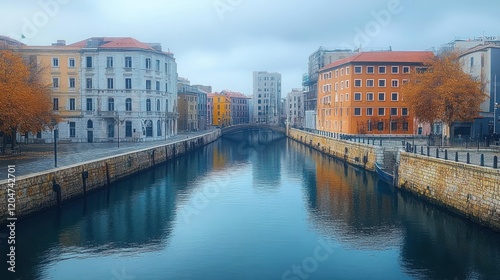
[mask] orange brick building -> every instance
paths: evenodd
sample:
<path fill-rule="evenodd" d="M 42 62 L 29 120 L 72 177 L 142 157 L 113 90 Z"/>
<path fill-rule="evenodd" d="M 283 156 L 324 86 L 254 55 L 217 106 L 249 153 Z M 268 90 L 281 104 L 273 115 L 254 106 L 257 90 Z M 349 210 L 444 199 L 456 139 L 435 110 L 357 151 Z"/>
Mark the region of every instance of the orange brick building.
<path fill-rule="evenodd" d="M 433 52 L 419 51 L 385 51 L 383 52 L 361 52 L 350 57 L 333 62 L 319 71 L 317 109 L 317 123 L 316 128 L 320 130 L 345 134 L 414 134 L 414 119 L 404 100 L 400 85 L 409 80 L 409 75 L 423 66 L 424 62 L 428 61 L 433 56 Z"/>

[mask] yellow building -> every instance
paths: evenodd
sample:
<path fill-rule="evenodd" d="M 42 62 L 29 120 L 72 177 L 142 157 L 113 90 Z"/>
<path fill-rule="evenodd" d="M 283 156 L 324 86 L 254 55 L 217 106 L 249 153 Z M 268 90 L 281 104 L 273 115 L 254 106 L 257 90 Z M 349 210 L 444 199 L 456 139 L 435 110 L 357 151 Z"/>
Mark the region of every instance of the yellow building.
<path fill-rule="evenodd" d="M 227 126 L 231 124 L 231 103 L 229 97 L 216 92 L 217 93 L 212 93 L 208 94 L 209 103 L 211 103 L 212 114 L 212 125 L 217 126 L 223 126 L 221 127 Z"/>
<path fill-rule="evenodd" d="M 81 99 L 79 68 L 81 58 L 80 49 L 76 47 L 66 46 L 64 41 L 59 41 L 51 46 L 38 47 L 36 46 L 22 46 L 14 50 L 19 52 L 31 63 L 36 63 L 41 70 L 42 80 L 51 86 L 52 92 L 53 111 L 60 116 L 63 120 L 58 126 L 60 139 L 76 139 L 77 123 L 74 118 L 81 118 L 82 104 Z M 34 138 L 51 140 L 51 131 L 38 132 Z"/>

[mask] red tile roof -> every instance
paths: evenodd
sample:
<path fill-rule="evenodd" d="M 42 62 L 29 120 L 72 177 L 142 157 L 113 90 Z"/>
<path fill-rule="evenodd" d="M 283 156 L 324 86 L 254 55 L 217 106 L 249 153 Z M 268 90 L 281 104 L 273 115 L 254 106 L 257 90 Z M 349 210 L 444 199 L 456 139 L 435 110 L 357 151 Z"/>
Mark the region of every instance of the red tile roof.
<path fill-rule="evenodd" d="M 83 40 L 70 45 L 69 46 L 79 47 L 82 48 L 86 47 L 89 40 L 98 42 L 98 48 L 119 49 L 142 49 L 147 50 L 156 51 L 154 48 L 147 44 L 130 37 L 94 37 L 87 39 Z"/>
<path fill-rule="evenodd" d="M 226 90 L 224 90 L 220 93 L 227 96 L 231 98 L 244 98 L 248 99 L 251 98 L 239 92 L 234 92 Z"/>
<path fill-rule="evenodd" d="M 361 52 L 352 56 L 336 61 L 326 66 L 319 71 L 321 71 L 333 68 L 342 65 L 350 63 L 376 62 L 379 63 L 419 63 L 426 62 L 434 56 L 433 52 L 427 51 L 384 51 L 382 52 Z"/>

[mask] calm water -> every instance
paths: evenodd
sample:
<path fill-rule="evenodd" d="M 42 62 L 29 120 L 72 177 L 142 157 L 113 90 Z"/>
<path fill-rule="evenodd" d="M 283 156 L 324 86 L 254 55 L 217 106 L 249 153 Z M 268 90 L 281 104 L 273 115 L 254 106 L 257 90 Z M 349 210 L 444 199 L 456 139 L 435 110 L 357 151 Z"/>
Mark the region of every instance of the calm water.
<path fill-rule="evenodd" d="M 285 139 L 273 140 L 272 135 L 255 132 L 221 140 L 191 154 L 180 158 L 64 206 L 60 211 L 51 210 L 19 223 L 16 229 L 17 247 L 16 274 L 6 273 L 6 243 L 4 238 L 0 244 L 2 268 L 0 279 L 106 279 L 121 280 L 144 279 L 474 279 L 500 279 L 500 235 L 475 225 L 377 181 L 376 176 L 322 155 L 295 142 Z"/>

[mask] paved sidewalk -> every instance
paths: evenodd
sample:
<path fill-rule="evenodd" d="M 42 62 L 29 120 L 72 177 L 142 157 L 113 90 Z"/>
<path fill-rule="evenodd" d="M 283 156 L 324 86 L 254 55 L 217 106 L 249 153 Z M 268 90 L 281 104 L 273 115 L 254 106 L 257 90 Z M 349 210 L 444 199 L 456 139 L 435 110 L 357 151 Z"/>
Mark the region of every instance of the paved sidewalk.
<path fill-rule="evenodd" d="M 102 143 L 58 143 L 57 148 L 57 168 L 115 155 L 119 154 L 170 143 L 208 133 L 214 130 L 207 130 L 198 132 L 182 133 L 164 140 L 144 142 L 120 142 L 120 148 L 118 148 L 116 142 Z M 54 144 L 30 144 L 26 145 L 22 144 L 20 153 L 9 156 L 0 156 L 0 181 L 7 179 L 7 169 L 8 165 L 15 165 L 16 169 L 15 176 L 20 176 L 52 169 L 54 168 Z"/>

